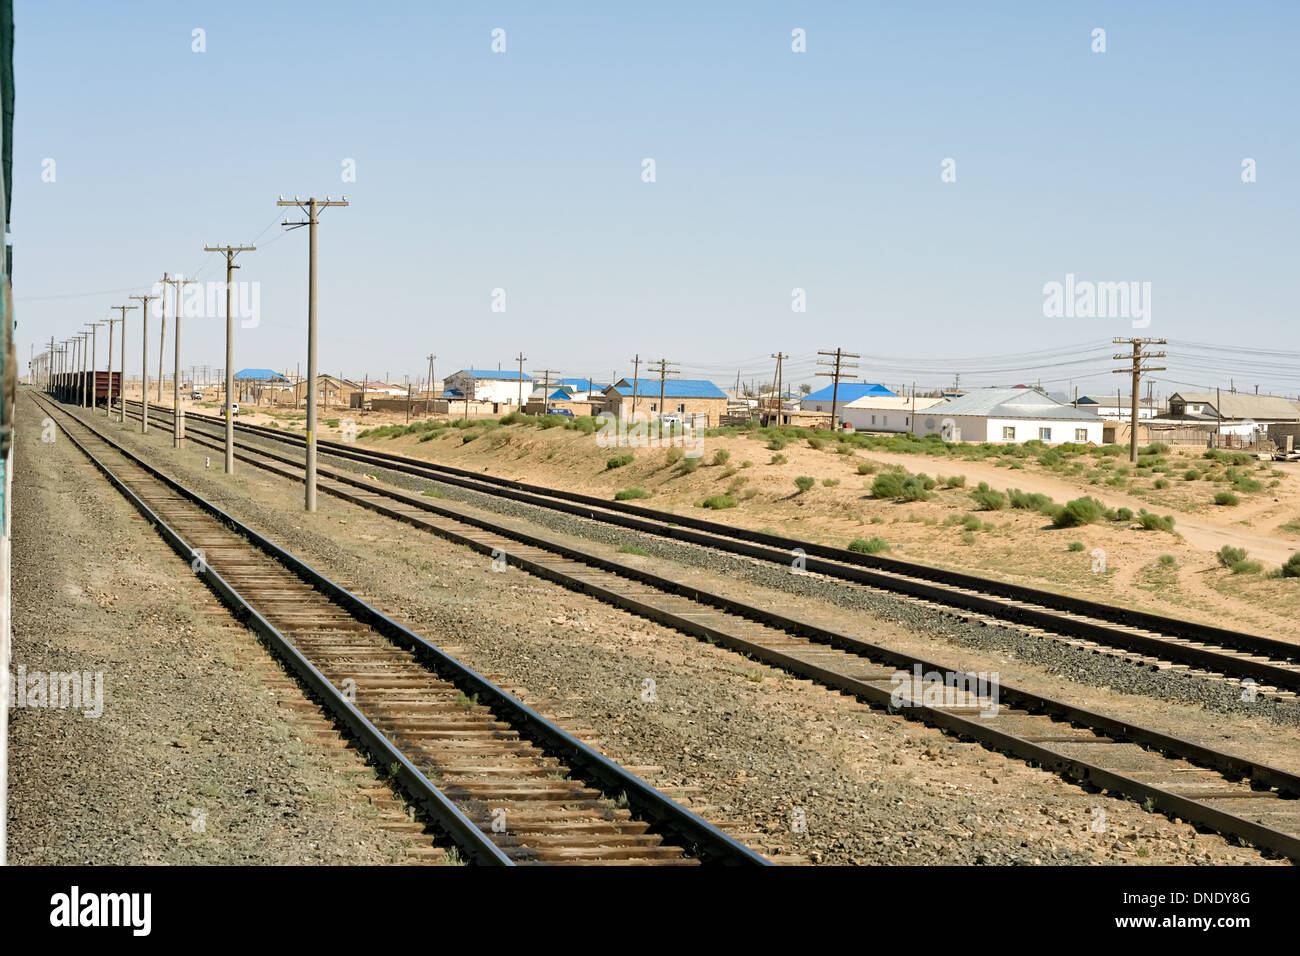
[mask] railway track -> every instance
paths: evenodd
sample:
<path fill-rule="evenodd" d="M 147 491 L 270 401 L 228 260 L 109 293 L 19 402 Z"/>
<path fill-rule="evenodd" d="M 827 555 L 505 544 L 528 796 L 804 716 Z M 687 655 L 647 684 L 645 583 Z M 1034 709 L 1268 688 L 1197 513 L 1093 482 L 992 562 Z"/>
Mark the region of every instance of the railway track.
<path fill-rule="evenodd" d="M 807 571 L 859 585 L 1029 628 L 1045 636 L 1058 635 L 1123 653 L 1140 665 L 1155 661 L 1195 668 L 1217 678 L 1254 682 L 1257 694 L 1294 701 L 1300 693 L 1300 644 L 1123 608 L 891 558 L 869 555 L 619 502 L 492 477 L 416 459 L 356 448 L 344 443 L 320 442 L 320 453 L 599 522 L 789 567 L 797 553 Z M 302 449 L 305 439 L 269 428 L 238 423 L 236 427 L 247 435 Z M 203 432 L 203 427 L 224 426 L 219 418 L 189 415 L 188 436 L 224 441 L 224 437 Z M 246 452 L 264 454 L 291 465 L 295 460 L 246 443 L 236 443 Z M 151 420 L 170 430 L 170 415 L 151 412 Z M 351 480 L 334 471 L 336 480 Z"/>
<path fill-rule="evenodd" d="M 48 401 L 37 399 L 62 430 L 246 624 L 261 635 L 277 655 L 471 861 L 483 864 L 767 864 L 767 860 L 673 801 L 422 638 L 147 463 L 82 420 Z"/>
<path fill-rule="evenodd" d="M 446 501 L 377 486 L 357 475 L 319 468 L 319 490 L 384 514 L 484 553 L 505 556 L 511 565 L 694 636 L 711 641 L 875 705 L 904 713 L 965 739 L 970 739 L 1058 773 L 1063 777 L 1138 800 L 1145 805 L 1300 861 L 1300 776 L 1001 683 L 984 686 L 956 669 L 689 585 L 610 559 L 590 554 L 554 539 L 505 527 Z M 238 458 L 290 480 L 302 481 L 304 472 L 295 459 L 241 443 Z M 935 681 L 910 679 L 918 671 L 953 686 L 934 701 Z M 187 435 L 196 442 L 221 448 L 219 439 L 196 430 Z"/>

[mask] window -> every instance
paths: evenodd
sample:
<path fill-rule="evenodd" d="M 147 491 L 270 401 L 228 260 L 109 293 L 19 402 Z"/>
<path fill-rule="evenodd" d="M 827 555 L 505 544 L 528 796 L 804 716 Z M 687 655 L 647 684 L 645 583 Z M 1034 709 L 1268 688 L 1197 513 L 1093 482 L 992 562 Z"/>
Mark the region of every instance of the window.
<path fill-rule="evenodd" d="M 1041 441 L 1051 441 L 1051 428 L 1047 427 L 1040 427 L 1039 430 L 1038 436 Z"/>
<path fill-rule="evenodd" d="M 650 411 L 652 412 L 656 412 L 657 410 L 657 403 L 651 403 L 650 406 Z"/>
<path fill-rule="evenodd" d="M 1015 426 L 1004 426 L 1002 430 L 1002 438 L 1006 441 L 1015 441 Z"/>
<path fill-rule="evenodd" d="M 1075 441 L 1081 443 L 1086 443 L 1088 439 L 1088 433 L 1086 428 L 1077 428 L 1075 431 Z"/>
<path fill-rule="evenodd" d="M 882 425 L 887 427 L 888 423 L 888 417 L 886 416 L 882 416 Z"/>
<path fill-rule="evenodd" d="M 685 413 L 686 407 L 684 403 L 679 403 L 677 406 L 677 411 L 680 413 Z"/>
<path fill-rule="evenodd" d="M 871 419 L 871 424 L 874 426 L 876 423 L 876 416 L 872 414 Z"/>

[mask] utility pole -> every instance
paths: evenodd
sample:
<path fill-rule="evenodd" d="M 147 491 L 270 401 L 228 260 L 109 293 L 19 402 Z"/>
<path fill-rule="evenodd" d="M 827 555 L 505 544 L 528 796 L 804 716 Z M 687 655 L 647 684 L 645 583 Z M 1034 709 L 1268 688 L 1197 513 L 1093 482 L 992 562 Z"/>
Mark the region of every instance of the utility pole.
<path fill-rule="evenodd" d="M 92 411 L 96 405 L 97 393 L 97 328 L 102 322 L 85 323 L 91 330 L 91 350 L 89 396 L 89 406 Z"/>
<path fill-rule="evenodd" d="M 133 295 L 129 298 L 140 300 L 142 312 L 142 385 L 141 408 L 141 433 L 145 435 L 148 431 L 148 393 L 147 370 L 148 363 L 147 326 L 149 302 L 159 296 L 150 295 L 138 296 Z"/>
<path fill-rule="evenodd" d="M 122 327 L 120 354 L 119 387 L 120 420 L 124 426 L 126 416 L 125 407 L 125 317 L 126 311 L 133 310 L 138 306 L 119 305 L 110 307 L 122 311 L 120 320 Z M 110 356 L 110 368 L 111 366 L 111 354 Z"/>
<path fill-rule="evenodd" d="M 166 321 L 165 307 L 166 303 L 165 288 L 159 298 L 160 302 L 160 341 L 157 403 L 161 406 L 163 395 L 164 361 L 165 347 Z M 170 281 L 166 271 L 161 281 L 165 287 Z"/>
<path fill-rule="evenodd" d="M 639 366 L 640 362 L 639 353 L 633 358 L 634 370 L 634 380 L 632 390 L 632 414 L 635 415 L 638 395 L 639 373 Z"/>
<path fill-rule="evenodd" d="M 549 384 L 551 374 L 561 374 L 555 370 L 545 369 L 540 372 L 533 373 L 534 380 L 539 375 L 543 376 L 544 380 L 543 388 L 542 403 L 543 414 L 546 414 L 549 409 Z"/>
<path fill-rule="evenodd" d="M 660 386 L 659 393 L 659 401 L 657 409 L 660 422 L 664 414 L 664 406 L 666 390 L 666 381 L 669 376 L 678 374 L 676 369 L 681 363 L 668 361 L 665 357 L 655 362 L 650 364 L 650 371 L 658 373 Z M 662 427 L 656 433 L 662 436 Z"/>
<path fill-rule="evenodd" d="M 234 466 L 233 381 L 233 312 L 232 305 L 233 283 L 233 270 L 241 267 L 234 264 L 235 256 L 244 251 L 255 251 L 255 246 L 204 246 L 204 251 L 223 253 L 226 260 L 226 335 L 224 388 L 225 392 L 223 415 L 225 422 L 225 450 L 224 473 L 229 474 L 233 473 Z M 308 415 L 314 421 L 313 412 L 309 410 Z M 308 435 L 309 445 L 311 440 L 310 429 Z"/>
<path fill-rule="evenodd" d="M 346 195 L 336 202 L 327 195 L 323 202 L 315 198 L 286 200 L 282 196 L 277 202 L 277 206 L 296 206 L 307 215 L 305 221 L 281 223 L 286 228 L 309 227 L 309 273 L 307 387 L 308 404 L 306 433 L 305 510 L 312 512 L 316 511 L 317 450 L 316 439 L 317 411 L 315 403 L 317 356 L 317 232 L 319 210 L 332 206 L 348 206 Z"/>
<path fill-rule="evenodd" d="M 181 329 L 183 286 L 195 283 L 199 280 L 191 279 L 187 280 L 179 275 L 169 280 L 165 272 L 163 282 L 173 285 L 175 291 L 176 311 L 174 354 L 173 423 L 173 448 L 180 448 L 184 435 L 184 423 L 180 404 L 181 370 L 180 361 Z M 161 360 L 160 356 L 160 394 L 162 377 Z"/>
<path fill-rule="evenodd" d="M 776 359 L 776 366 L 774 380 L 774 384 L 776 391 L 777 424 L 780 424 L 780 414 L 782 407 L 782 367 L 783 359 L 790 357 L 778 351 L 779 352 L 769 356 Z M 770 419 L 763 424 L 770 424 Z"/>
<path fill-rule="evenodd" d="M 838 413 L 838 387 L 841 379 L 857 379 L 857 373 L 844 372 L 844 369 L 857 368 L 857 363 L 844 363 L 844 358 L 861 358 L 857 353 L 844 353 L 841 348 L 837 348 L 834 352 L 819 350 L 818 355 L 833 357 L 834 361 L 824 361 L 819 359 L 817 364 L 821 366 L 833 367 L 833 371 L 827 372 L 816 372 L 818 376 L 833 376 L 832 406 L 831 413 L 831 429 L 834 433 L 839 430 Z"/>
<path fill-rule="evenodd" d="M 430 414 L 430 403 L 433 388 L 432 384 L 434 375 L 434 363 L 437 357 L 436 355 L 431 353 L 427 358 L 429 362 L 428 383 L 428 390 L 426 394 L 426 419 Z"/>
<path fill-rule="evenodd" d="M 80 395 L 79 400 L 80 405 L 84 408 L 85 404 L 86 383 L 85 380 L 85 369 L 87 357 L 87 351 L 86 346 L 89 333 L 86 332 L 77 333 L 78 341 L 78 353 L 77 368 L 79 376 Z"/>
<path fill-rule="evenodd" d="M 523 409 L 522 391 L 523 381 L 523 363 L 527 360 L 521 350 L 516 358 L 519 368 L 518 390 L 517 403 L 521 413 Z"/>
<path fill-rule="evenodd" d="M 1130 463 L 1137 464 L 1138 437 L 1139 403 L 1141 388 L 1141 375 L 1145 372 L 1161 371 L 1166 369 L 1142 364 L 1151 359 L 1167 357 L 1165 352 L 1142 352 L 1142 346 L 1149 344 L 1167 345 L 1166 339 L 1140 338 L 1113 338 L 1113 344 L 1128 344 L 1132 346 L 1131 355 L 1121 353 L 1113 356 L 1116 361 L 1129 359 L 1132 367 L 1112 370 L 1116 374 L 1128 374 L 1132 375 L 1130 455 Z"/>
<path fill-rule="evenodd" d="M 113 333 L 114 325 L 121 320 L 111 317 L 105 321 L 109 329 L 108 351 L 107 358 L 108 380 L 107 384 L 106 403 L 107 408 L 106 415 L 111 418 L 113 392 L 112 365 L 113 343 Z"/>

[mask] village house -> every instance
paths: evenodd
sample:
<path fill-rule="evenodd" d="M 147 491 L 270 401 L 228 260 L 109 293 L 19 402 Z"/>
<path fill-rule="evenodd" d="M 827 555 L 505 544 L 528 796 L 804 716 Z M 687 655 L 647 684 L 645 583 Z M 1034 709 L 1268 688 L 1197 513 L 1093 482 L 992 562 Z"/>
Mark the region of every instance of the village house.
<path fill-rule="evenodd" d="M 463 401 L 466 396 L 472 401 L 515 406 L 522 404 L 521 399 L 526 401 L 534 386 L 533 376 L 515 371 L 466 369 L 455 372 L 443 380 L 443 397 Z"/>
<path fill-rule="evenodd" d="M 634 397 L 632 384 L 625 379 L 621 380 L 604 390 L 607 410 L 617 417 L 629 417 L 633 411 L 654 419 L 663 414 L 681 414 L 684 420 L 691 421 L 698 427 L 709 427 L 717 425 L 727 410 L 728 399 L 726 393 L 708 380 L 671 379 L 663 382 L 663 409 L 659 409 L 661 382 L 657 379 L 643 379 L 638 382 Z"/>
<path fill-rule="evenodd" d="M 1034 388 L 970 388 L 962 396 L 939 403 L 917 413 L 914 433 L 920 436 L 938 434 L 951 441 L 1015 443 L 1036 439 L 1050 445 L 1071 442 L 1100 444 L 1103 436 L 1103 420 L 1092 412 L 1061 403 Z"/>
<path fill-rule="evenodd" d="M 853 382 L 840 382 L 838 386 L 830 385 L 804 396 L 800 400 L 799 407 L 800 411 L 830 413 L 834 401 L 838 406 L 837 411 L 849 404 L 862 398 L 900 398 L 897 393 L 880 384 Z M 841 421 L 845 420 L 841 415 Z"/>
<path fill-rule="evenodd" d="M 839 407 L 838 416 L 842 422 L 848 422 L 856 431 L 913 432 L 913 413 L 917 415 L 944 400 L 930 397 L 886 396 L 867 395 Z"/>

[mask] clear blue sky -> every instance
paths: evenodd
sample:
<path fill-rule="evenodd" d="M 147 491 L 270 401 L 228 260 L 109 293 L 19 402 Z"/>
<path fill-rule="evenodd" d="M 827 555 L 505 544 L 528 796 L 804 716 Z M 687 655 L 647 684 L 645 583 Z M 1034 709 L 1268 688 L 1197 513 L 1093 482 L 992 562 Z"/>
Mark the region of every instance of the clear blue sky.
<path fill-rule="evenodd" d="M 220 279 L 221 263 L 203 244 L 259 241 L 236 277 L 261 283 L 261 325 L 238 330 L 235 367 L 291 368 L 305 360 L 307 234 L 279 229 L 278 194 L 347 194 L 353 205 L 324 212 L 320 229 L 321 368 L 354 376 L 422 376 L 431 351 L 440 377 L 458 368 L 507 366 L 522 348 L 529 368 L 584 375 L 630 374 L 632 354 L 679 361 L 687 377 L 771 376 L 770 352 L 789 352 L 792 377 L 811 381 L 815 350 L 841 345 L 860 354 L 863 378 L 886 382 L 1006 384 L 1027 380 L 1113 391 L 1111 336 L 1137 334 L 1236 348 L 1295 349 L 1300 171 L 1295 104 L 1300 7 L 1293 3 L 732 3 L 574 4 L 383 2 L 18 2 L 14 236 L 19 358 L 33 341 L 64 338 L 169 271 Z M 1300 391 L 1294 357 L 1171 345 L 1161 393 L 1186 383 Z M 1151 282 L 1151 327 L 1135 333 L 1126 319 L 1044 318 L 1042 285 L 1070 273 L 1087 280 Z M 187 321 L 182 364 L 223 364 L 223 320 Z M 139 373 L 139 320 L 129 320 L 127 371 Z M 1258 182 L 1241 183 L 1242 158 L 1256 159 Z M 790 311 L 792 288 L 807 290 L 807 313 Z M 807 53 L 791 52 L 793 28 L 807 30 Z M 957 160 L 957 182 L 939 181 L 944 158 Z M 507 53 L 490 51 L 494 27 L 506 29 Z M 492 289 L 506 289 L 506 313 L 490 311 Z M 657 182 L 641 182 L 642 158 L 655 159 Z M 1106 29 L 1106 53 L 1091 52 L 1093 28 Z M 206 53 L 191 52 L 193 28 L 206 30 Z M 42 182 L 43 159 L 56 160 L 56 182 Z M 356 160 L 356 182 L 340 180 L 346 158 Z"/>

